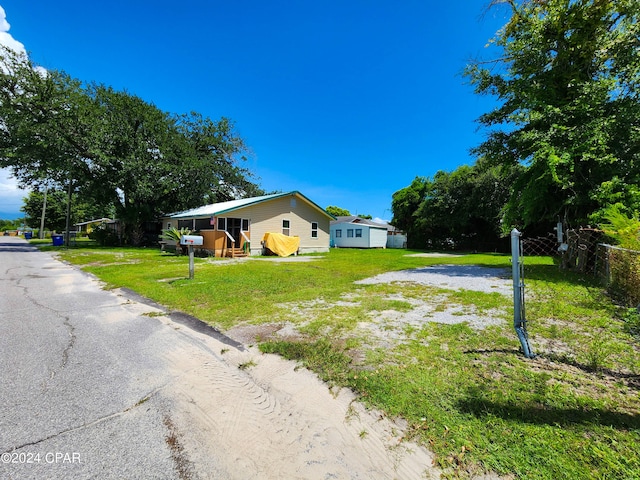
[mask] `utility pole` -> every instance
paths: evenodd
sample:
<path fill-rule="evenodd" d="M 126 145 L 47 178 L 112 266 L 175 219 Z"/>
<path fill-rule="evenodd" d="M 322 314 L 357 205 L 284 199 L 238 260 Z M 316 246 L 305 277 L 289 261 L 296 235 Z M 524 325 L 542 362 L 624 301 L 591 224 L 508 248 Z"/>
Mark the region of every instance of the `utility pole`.
<path fill-rule="evenodd" d="M 70 177 L 68 185 L 67 205 L 66 214 L 66 235 L 65 244 L 68 249 L 70 242 L 70 220 L 71 210 L 72 188 L 72 181 Z"/>
<path fill-rule="evenodd" d="M 42 239 L 44 238 L 45 212 L 46 212 L 47 199 L 48 185 L 45 185 L 44 196 L 42 211 L 41 218 L 39 234 L 39 238 Z"/>

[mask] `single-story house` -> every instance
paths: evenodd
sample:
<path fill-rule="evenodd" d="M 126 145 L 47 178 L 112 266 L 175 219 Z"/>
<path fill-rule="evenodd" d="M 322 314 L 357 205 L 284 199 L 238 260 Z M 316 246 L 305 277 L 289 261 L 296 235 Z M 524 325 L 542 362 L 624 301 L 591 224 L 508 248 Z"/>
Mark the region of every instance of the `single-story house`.
<path fill-rule="evenodd" d="M 203 236 L 203 249 L 213 253 L 217 256 L 260 255 L 264 253 L 262 242 L 266 233 L 276 233 L 300 238 L 298 253 L 329 252 L 329 222 L 335 218 L 298 191 L 228 201 L 204 206 L 171 215 L 163 218 L 163 230 L 175 227 L 180 229 L 185 227 Z"/>
<path fill-rule="evenodd" d="M 381 224 L 355 216 L 341 216 L 330 222 L 330 228 L 331 246 L 341 248 L 386 248 L 388 227 L 386 224 Z"/>
<path fill-rule="evenodd" d="M 88 221 L 78 223 L 74 224 L 77 232 L 81 232 L 85 231 L 89 234 L 96 226 L 113 223 L 113 220 L 105 217 L 105 218 L 96 219 Z"/>

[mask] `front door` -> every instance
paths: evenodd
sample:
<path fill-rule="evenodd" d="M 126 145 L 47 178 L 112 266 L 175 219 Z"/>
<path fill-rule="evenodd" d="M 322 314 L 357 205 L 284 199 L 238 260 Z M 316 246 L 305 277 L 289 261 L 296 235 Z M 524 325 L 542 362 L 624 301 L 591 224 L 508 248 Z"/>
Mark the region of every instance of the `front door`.
<path fill-rule="evenodd" d="M 235 247 L 240 248 L 242 243 L 241 241 L 242 237 L 241 234 L 241 230 L 242 222 L 240 218 L 227 218 L 227 231 L 233 238 L 235 242 Z M 227 236 L 227 248 L 231 248 L 232 244 L 231 239 Z"/>

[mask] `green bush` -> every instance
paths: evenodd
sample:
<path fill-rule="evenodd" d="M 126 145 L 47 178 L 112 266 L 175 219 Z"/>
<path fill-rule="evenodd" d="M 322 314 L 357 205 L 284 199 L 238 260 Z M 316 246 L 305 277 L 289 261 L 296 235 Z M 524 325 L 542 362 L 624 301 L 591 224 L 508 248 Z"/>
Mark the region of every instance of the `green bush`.
<path fill-rule="evenodd" d="M 609 255 L 610 271 L 610 284 L 608 288 L 610 294 L 614 297 L 621 303 L 628 306 L 638 306 L 640 303 L 640 252 L 629 251 L 625 250 L 612 250 Z"/>
<path fill-rule="evenodd" d="M 101 226 L 101 227 L 96 228 L 88 235 L 90 239 L 95 240 L 99 245 L 104 246 L 117 246 L 119 243 L 119 239 L 117 235 L 111 229 L 107 228 Z"/>
<path fill-rule="evenodd" d="M 178 229 L 176 227 L 172 227 L 164 230 L 160 236 L 160 238 L 163 240 L 175 242 L 175 251 L 176 255 L 180 255 L 185 253 L 185 249 L 180 245 L 181 236 L 190 234 L 193 232 L 191 230 L 185 227 Z"/>

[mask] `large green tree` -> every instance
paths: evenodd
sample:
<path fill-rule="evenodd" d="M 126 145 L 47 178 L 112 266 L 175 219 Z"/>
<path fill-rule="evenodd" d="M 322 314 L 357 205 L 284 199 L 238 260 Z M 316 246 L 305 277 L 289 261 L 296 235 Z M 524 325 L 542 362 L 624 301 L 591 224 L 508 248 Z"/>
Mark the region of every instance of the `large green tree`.
<path fill-rule="evenodd" d="M 426 198 L 432 182 L 426 177 L 416 177 L 409 186 L 395 192 L 392 197 L 392 207 L 393 217 L 391 224 L 400 230 L 404 231 L 407 235 L 407 245 L 411 248 L 425 248 L 427 240 L 427 234 L 423 218 L 419 216 L 419 210 Z"/>
<path fill-rule="evenodd" d="M 31 191 L 24 201 L 21 211 L 25 213 L 27 225 L 34 227 L 40 227 L 43 205 L 46 205 L 45 212 L 45 222 L 44 226 L 45 230 L 54 230 L 62 233 L 66 229 L 67 197 L 68 193 L 66 191 L 53 189 L 46 192 L 46 203 L 45 200 L 45 192 L 37 190 Z M 76 193 L 72 195 L 72 207 L 70 213 L 70 221 L 71 225 L 81 222 L 99 218 L 112 216 L 112 212 L 109 206 L 101 205 L 92 201 L 87 201 L 86 197 L 80 194 Z"/>
<path fill-rule="evenodd" d="M 23 186 L 37 186 L 44 183 L 65 186 L 78 183 L 91 176 L 90 162 L 91 150 L 88 141 L 90 106 L 79 82 L 61 71 L 46 71 L 33 64 L 25 54 L 15 52 L 7 47 L 0 45 L 0 143 L 0 167 L 11 167 L 15 176 Z"/>
<path fill-rule="evenodd" d="M 0 121 L 4 128 L 0 129 L 0 166 L 10 167 L 23 185 L 35 187 L 45 183 L 66 190 L 69 198 L 76 192 L 100 205 L 110 203 L 125 227 L 125 238 L 135 245 L 141 242 L 145 223 L 155 221 L 159 215 L 208 203 L 261 194 L 262 190 L 252 180 L 251 173 L 242 166 L 247 149 L 242 139 L 236 134 L 233 123 L 227 119 L 214 121 L 199 114 L 175 115 L 165 112 L 136 96 L 97 84 L 86 85 L 59 71 L 44 71 L 33 64 L 28 57 L 5 48 L 0 53 Z"/>
<path fill-rule="evenodd" d="M 596 220 L 608 205 L 620 202 L 632 211 L 640 208 L 640 108 L 638 87 L 640 79 L 640 28 L 638 22 L 640 11 L 639 0 L 494 0 L 493 5 L 506 5 L 511 11 L 511 18 L 493 41 L 500 51 L 499 58 L 489 61 L 479 61 L 468 67 L 467 73 L 479 94 L 496 96 L 499 106 L 479 118 L 479 123 L 488 128 L 488 139 L 473 151 L 497 165 L 523 165 L 527 167 L 517 181 L 505 211 L 505 226 L 519 225 L 525 227 L 541 222 L 555 222 L 559 216 L 573 225 Z"/>
<path fill-rule="evenodd" d="M 177 116 L 162 111 L 154 105 L 126 92 L 119 92 L 102 85 L 93 85 L 88 92 L 102 118 L 93 123 L 94 153 L 93 157 L 94 179 L 100 179 L 95 191 L 112 198 L 118 218 L 125 223 L 126 233 L 133 243 L 140 242 L 144 222 L 157 218 L 160 214 L 195 207 L 203 204 L 258 194 L 262 192 L 250 179 L 251 173 L 240 166 L 246 149 L 242 139 L 235 133 L 233 123 L 224 118 L 217 122 L 196 113 Z"/>
<path fill-rule="evenodd" d="M 433 178 L 417 177 L 411 185 L 393 194 L 392 208 L 394 215 L 393 224 L 408 233 L 408 246 L 415 248 L 459 249 L 491 251 L 503 248 L 505 243 L 501 239 L 501 221 L 502 211 L 508 198 L 514 181 L 522 168 L 516 166 L 508 169 L 492 166 L 482 159 L 472 166 L 464 165 L 451 172 L 438 171 Z"/>

